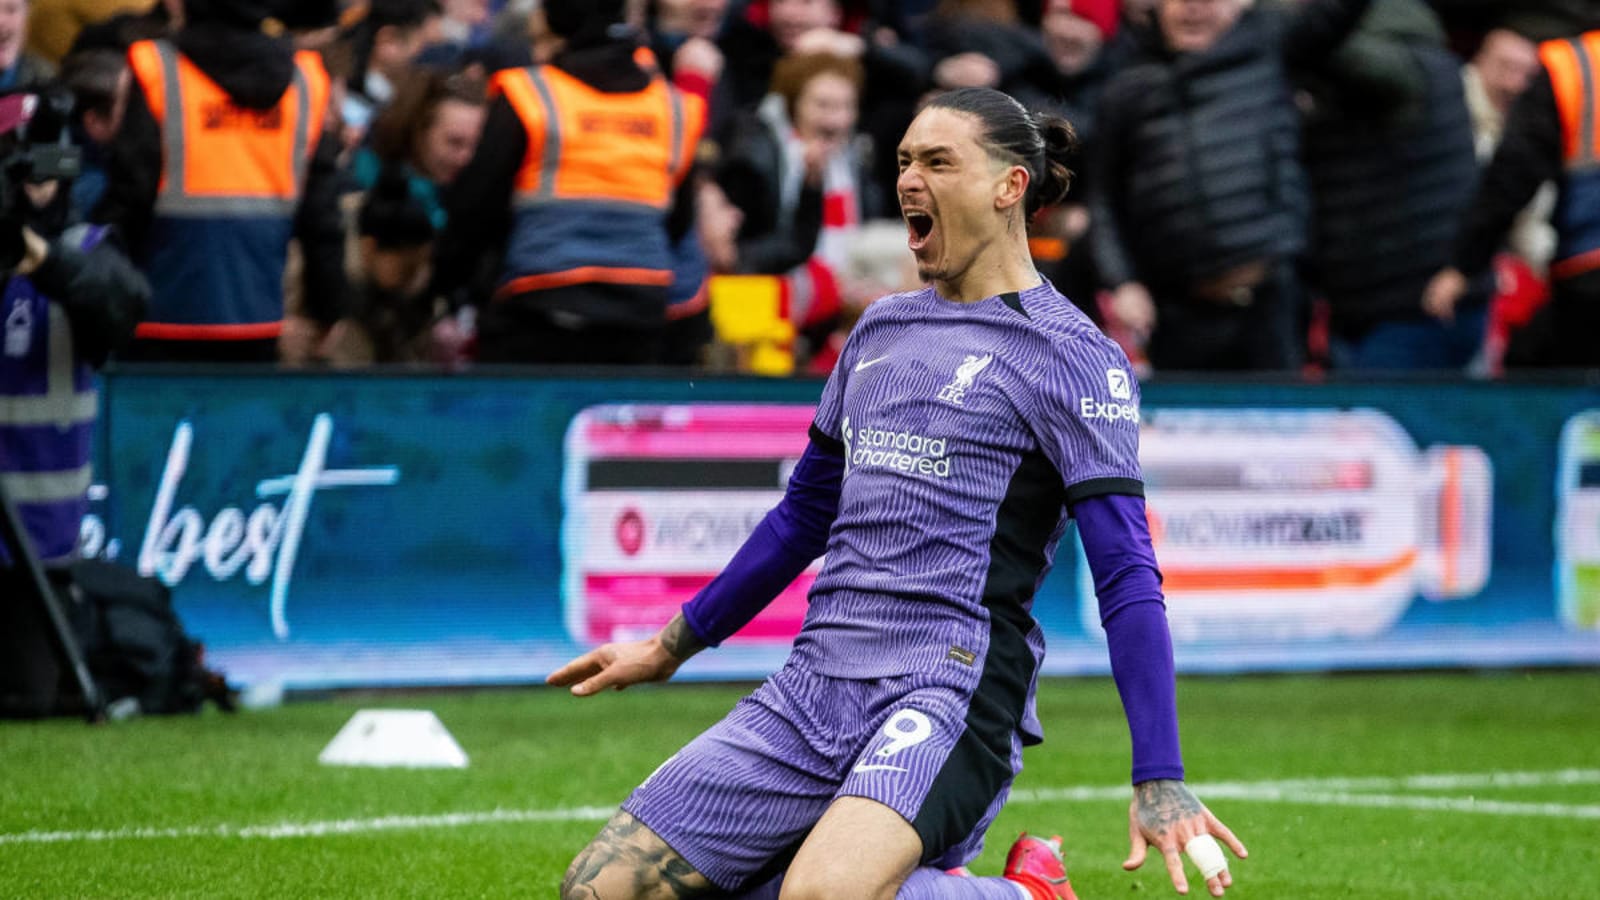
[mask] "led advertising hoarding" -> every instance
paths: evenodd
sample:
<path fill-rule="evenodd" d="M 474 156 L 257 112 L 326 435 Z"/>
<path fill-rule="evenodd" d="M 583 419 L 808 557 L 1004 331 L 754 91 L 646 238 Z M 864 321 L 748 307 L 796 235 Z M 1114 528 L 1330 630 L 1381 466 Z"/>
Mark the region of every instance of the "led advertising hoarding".
<path fill-rule="evenodd" d="M 777 499 L 806 438 L 819 381 L 292 375 L 194 375 L 131 371 L 107 380 L 94 512 L 84 529 L 87 550 L 126 562 L 172 585 L 181 615 L 233 679 L 302 688 L 353 685 L 534 682 L 589 645 L 647 635 L 714 576 Z M 1156 382 L 1146 386 L 1140 425 L 1151 529 L 1160 556 L 1179 666 L 1186 671 L 1600 663 L 1600 390 L 1581 386 L 1429 383 L 1294 385 Z M 1034 604 L 1049 646 L 1046 670 L 1064 675 L 1108 670 L 1092 587 L 1071 532 Z M 740 636 L 684 666 L 681 678 L 754 678 L 776 669 L 802 620 L 815 564 Z"/>

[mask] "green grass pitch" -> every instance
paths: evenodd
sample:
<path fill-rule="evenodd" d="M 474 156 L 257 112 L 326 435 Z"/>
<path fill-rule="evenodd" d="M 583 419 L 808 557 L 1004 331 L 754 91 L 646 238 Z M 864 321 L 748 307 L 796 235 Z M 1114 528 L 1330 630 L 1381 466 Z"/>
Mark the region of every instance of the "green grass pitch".
<path fill-rule="evenodd" d="M 566 863 L 598 828 L 600 816 L 671 752 L 726 711 L 745 687 L 673 685 L 579 700 L 545 689 L 338 698 L 225 717 L 151 719 L 91 728 L 75 722 L 0 723 L 0 897 L 554 897 Z M 1399 900 L 1489 898 L 1600 899 L 1600 672 L 1182 679 L 1180 697 L 1190 781 L 1251 848 L 1251 859 L 1235 865 L 1237 898 L 1393 898 Z M 1127 738 L 1112 684 L 1103 679 L 1044 682 L 1039 701 L 1049 740 L 1029 752 L 1017 796 L 996 825 L 976 870 L 993 874 L 1017 830 L 1062 833 L 1076 889 L 1084 899 L 1174 896 L 1157 858 L 1133 875 L 1119 870 L 1126 847 Z M 317 765 L 316 755 L 356 708 L 379 706 L 434 709 L 471 756 L 470 768 L 454 771 L 333 769 Z"/>

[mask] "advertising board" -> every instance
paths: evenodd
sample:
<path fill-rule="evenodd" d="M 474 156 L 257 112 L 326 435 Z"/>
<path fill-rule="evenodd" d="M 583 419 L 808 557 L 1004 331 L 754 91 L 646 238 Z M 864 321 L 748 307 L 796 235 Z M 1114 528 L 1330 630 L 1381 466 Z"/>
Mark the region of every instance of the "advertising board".
<path fill-rule="evenodd" d="M 305 688 L 354 685 L 534 682 L 587 646 L 646 635 L 713 577 L 778 497 L 803 446 L 820 382 L 696 379 L 181 374 L 132 370 L 107 379 L 94 513 L 83 528 L 87 550 L 126 561 L 171 584 L 181 615 L 233 679 Z M 1600 391 L 1586 385 L 1433 383 L 1329 384 L 1158 382 L 1145 386 L 1141 438 L 1150 509 L 1180 669 L 1192 672 L 1599 663 L 1600 650 Z M 1108 666 L 1090 582 L 1071 532 L 1034 604 L 1049 647 L 1048 673 L 1104 673 Z M 819 561 L 740 636 L 684 666 L 681 678 L 758 678 L 781 665 Z"/>

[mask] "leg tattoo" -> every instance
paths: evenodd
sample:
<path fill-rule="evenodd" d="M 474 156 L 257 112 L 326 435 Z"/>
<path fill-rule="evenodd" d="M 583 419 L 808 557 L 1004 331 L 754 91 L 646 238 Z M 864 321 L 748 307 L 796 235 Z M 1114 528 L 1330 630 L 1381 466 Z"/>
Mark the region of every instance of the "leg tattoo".
<path fill-rule="evenodd" d="M 574 861 L 566 872 L 561 895 L 564 900 L 611 900 L 616 897 L 680 900 L 709 893 L 714 886 L 658 836 L 632 815 L 619 811 Z M 610 888 L 607 894 L 601 894 L 602 887 Z"/>

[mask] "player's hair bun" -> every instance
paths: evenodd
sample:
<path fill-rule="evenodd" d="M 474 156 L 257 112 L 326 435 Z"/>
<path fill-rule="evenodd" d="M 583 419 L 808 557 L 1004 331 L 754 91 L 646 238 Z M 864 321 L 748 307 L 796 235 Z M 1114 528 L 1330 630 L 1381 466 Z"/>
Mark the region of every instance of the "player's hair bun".
<path fill-rule="evenodd" d="M 1050 114 L 1035 114 L 1033 119 L 1044 145 L 1043 165 L 1027 199 L 1026 214 L 1031 217 L 1040 209 L 1058 204 L 1064 200 L 1071 186 L 1074 174 L 1070 166 L 1076 159 L 1080 146 L 1075 130 L 1066 118 Z"/>

